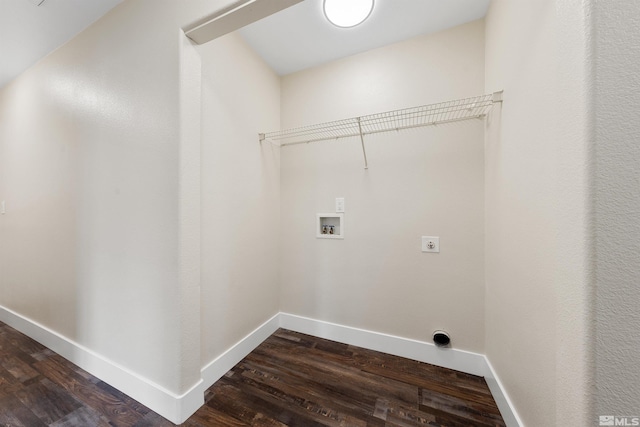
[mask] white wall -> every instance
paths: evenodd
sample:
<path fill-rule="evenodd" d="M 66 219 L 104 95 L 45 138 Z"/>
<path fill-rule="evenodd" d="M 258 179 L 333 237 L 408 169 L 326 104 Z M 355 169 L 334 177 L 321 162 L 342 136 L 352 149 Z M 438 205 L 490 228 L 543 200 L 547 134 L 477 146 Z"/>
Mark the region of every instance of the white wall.
<path fill-rule="evenodd" d="M 494 0 L 486 18 L 486 91 L 505 89 L 502 111 L 491 115 L 488 122 L 486 149 L 486 353 L 525 424 L 531 426 L 591 425 L 590 342 L 589 298 L 592 275 L 589 250 L 589 172 L 591 139 L 589 128 L 589 43 L 588 2 L 547 0 L 534 2 Z"/>
<path fill-rule="evenodd" d="M 595 345 L 596 369 L 596 415 L 640 416 L 640 365 L 637 360 L 640 347 L 640 312 L 638 305 L 640 298 L 640 178 L 640 127 L 638 123 L 638 107 L 640 99 L 640 78 L 637 71 L 640 59 L 640 33 L 637 28 L 640 21 L 640 3 L 630 0 L 594 1 L 595 68 L 594 114 L 595 122 L 595 146 L 594 203 L 596 245 L 596 341 Z"/>
<path fill-rule="evenodd" d="M 200 200 L 198 164 L 199 153 L 199 101 L 188 94 L 200 95 L 198 59 L 180 28 L 234 2 L 194 0 L 187 3 L 129 0 L 119 5 L 92 26 L 0 90 L 0 168 L 2 176 L 0 200 L 7 200 L 7 214 L 0 217 L 0 304 L 12 312 L 42 326 L 54 336 L 72 343 L 131 379 L 147 384 L 171 398 L 179 396 L 200 381 Z M 148 404 L 145 393 L 128 388 L 126 392 Z M 165 415 L 173 409 L 153 408 Z"/>
<path fill-rule="evenodd" d="M 638 242 L 638 134 L 633 115 L 637 83 L 637 2 L 590 2 L 550 0 L 529 3 L 494 0 L 484 26 L 480 21 L 283 77 L 279 124 L 277 79 L 234 35 L 199 51 L 205 56 L 204 107 L 215 119 L 204 116 L 202 255 L 197 248 L 200 242 L 199 201 L 192 198 L 194 124 L 188 113 L 193 106 L 179 91 L 194 89 L 191 68 L 197 62 L 179 28 L 232 1 L 193 0 L 187 3 L 128 0 L 0 91 L 0 200 L 7 200 L 7 214 L 0 217 L 0 304 L 171 392 L 180 395 L 198 380 L 200 367 L 277 310 L 279 297 L 272 291 L 281 269 L 282 311 L 428 341 L 431 330 L 444 327 L 452 332 L 455 347 L 486 353 L 527 425 L 590 425 L 596 412 L 632 415 L 638 398 L 636 311 Z M 281 216 L 278 212 L 278 151 L 255 141 L 257 132 L 445 100 L 505 89 L 504 109 L 489 118 L 484 166 L 481 123 L 467 123 L 366 138 L 371 169 L 364 171 L 358 140 L 286 148 L 282 150 Z M 316 211 L 331 211 L 335 196 L 347 197 L 345 241 L 315 240 L 313 229 Z M 595 346 L 597 408 L 591 408 L 589 317 L 590 285 L 596 283 L 597 339 Z M 419 236 L 433 233 L 442 237 L 441 255 L 419 253 Z M 590 64 L 590 4 L 595 6 L 595 57 Z M 590 215 L 594 216 L 598 250 L 588 252 Z M 193 277 L 203 262 L 202 315 L 195 305 L 201 290 Z M 272 226 L 281 218 L 281 261 Z M 238 64 L 213 59 L 232 53 L 240 59 Z M 228 248 L 222 243 L 233 234 L 242 236 Z M 236 214 L 255 209 L 249 220 Z M 594 276 L 589 259 L 597 259 Z"/>
<path fill-rule="evenodd" d="M 202 187 L 202 360 L 205 365 L 279 311 L 280 191 L 280 153 L 278 148 L 268 143 L 260 144 L 257 133 L 280 128 L 280 79 L 245 43 L 239 35 L 233 33 L 198 47 L 202 60 L 203 96 Z"/>
<path fill-rule="evenodd" d="M 366 137 L 369 170 L 364 170 L 359 139 L 284 147 L 281 152 L 282 212 L 282 311 L 326 321 L 427 341 L 435 329 L 444 328 L 452 334 L 454 347 L 483 353 L 484 336 L 484 244 L 483 123 L 479 121 Z M 287 128 L 482 94 L 484 87 L 484 22 L 478 21 L 443 32 L 420 37 L 282 77 L 282 127 Z M 316 212 L 334 212 L 335 197 L 346 197 L 345 240 L 322 240 L 315 237 Z M 441 239 L 441 254 L 421 254 L 421 235 L 438 235 Z"/>
<path fill-rule="evenodd" d="M 178 151 L 178 104 L 177 31 L 140 33 L 135 20 L 137 2 L 125 2 L 76 38 L 36 65 L 3 90 L 0 100 L 3 106 L 2 132 L 4 183 L 8 210 L 3 219 L 3 251 L 2 304 L 168 388 L 180 389 L 180 378 L 170 366 L 178 366 L 179 314 L 173 304 L 177 293 Z M 174 64 L 164 52 L 149 55 L 147 48 L 166 42 Z M 157 353 L 164 346 L 173 350 Z"/>

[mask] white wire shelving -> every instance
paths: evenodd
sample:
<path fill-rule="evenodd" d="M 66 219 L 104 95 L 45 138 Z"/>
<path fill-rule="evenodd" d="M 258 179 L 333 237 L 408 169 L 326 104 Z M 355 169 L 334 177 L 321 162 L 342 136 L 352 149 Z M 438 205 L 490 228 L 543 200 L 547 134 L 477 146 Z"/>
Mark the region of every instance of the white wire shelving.
<path fill-rule="evenodd" d="M 362 145 L 365 164 L 365 168 L 368 167 L 364 142 L 364 136 L 373 134 L 449 123 L 473 119 L 480 119 L 485 117 L 495 103 L 502 102 L 502 91 L 495 93 L 444 102 L 397 110 L 295 128 L 259 134 L 259 141 L 270 141 L 282 147 L 293 145 L 355 137 L 359 137 Z"/>

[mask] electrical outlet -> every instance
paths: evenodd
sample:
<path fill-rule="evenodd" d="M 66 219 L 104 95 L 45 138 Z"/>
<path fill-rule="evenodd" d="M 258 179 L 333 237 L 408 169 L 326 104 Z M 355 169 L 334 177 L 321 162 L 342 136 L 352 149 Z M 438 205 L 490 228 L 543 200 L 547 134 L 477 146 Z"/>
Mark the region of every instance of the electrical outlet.
<path fill-rule="evenodd" d="M 436 253 L 440 253 L 440 246 L 439 237 L 435 236 L 422 236 L 422 252 Z"/>

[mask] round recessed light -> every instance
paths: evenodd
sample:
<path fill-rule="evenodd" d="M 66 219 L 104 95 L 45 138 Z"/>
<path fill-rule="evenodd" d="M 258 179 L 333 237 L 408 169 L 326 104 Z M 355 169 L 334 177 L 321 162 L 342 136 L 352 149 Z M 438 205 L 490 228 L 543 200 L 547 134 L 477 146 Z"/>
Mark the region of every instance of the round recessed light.
<path fill-rule="evenodd" d="M 327 19 L 333 24 L 339 27 L 346 28 L 353 27 L 365 21 L 370 15 L 374 6 L 374 0 L 324 0 L 323 7 L 324 13 Z"/>

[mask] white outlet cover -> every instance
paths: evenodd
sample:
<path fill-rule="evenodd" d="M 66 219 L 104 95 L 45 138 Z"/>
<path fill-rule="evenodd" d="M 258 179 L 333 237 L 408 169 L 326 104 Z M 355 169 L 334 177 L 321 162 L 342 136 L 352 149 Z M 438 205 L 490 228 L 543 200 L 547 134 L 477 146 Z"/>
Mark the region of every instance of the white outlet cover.
<path fill-rule="evenodd" d="M 335 200 L 336 208 L 335 206 L 336 213 L 344 213 L 345 211 L 345 199 L 343 198 L 336 198 Z"/>
<path fill-rule="evenodd" d="M 438 236 L 422 236 L 422 252 L 435 253 L 440 253 L 440 244 Z"/>

